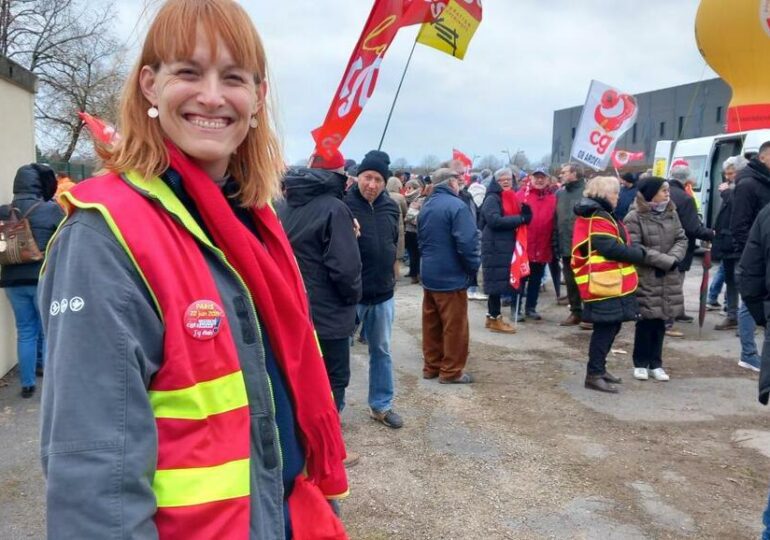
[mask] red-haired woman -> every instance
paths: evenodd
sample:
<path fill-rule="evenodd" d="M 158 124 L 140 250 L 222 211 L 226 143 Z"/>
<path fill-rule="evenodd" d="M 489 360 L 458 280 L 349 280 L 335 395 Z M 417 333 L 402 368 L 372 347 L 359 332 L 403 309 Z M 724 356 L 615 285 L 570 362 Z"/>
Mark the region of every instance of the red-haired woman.
<path fill-rule="evenodd" d="M 214 539 L 345 538 L 345 531 L 326 501 L 346 495 L 345 452 L 338 417 L 315 336 L 301 279 L 287 239 L 269 203 L 278 193 L 283 160 L 266 102 L 266 60 L 262 43 L 247 13 L 234 0 L 171 0 L 163 4 L 152 23 L 138 61 L 124 88 L 120 121 L 121 140 L 113 147 L 100 149 L 108 174 L 83 182 L 64 197 L 68 218 L 53 241 L 39 290 L 50 347 L 43 394 L 42 458 L 47 481 L 49 538 Z"/>

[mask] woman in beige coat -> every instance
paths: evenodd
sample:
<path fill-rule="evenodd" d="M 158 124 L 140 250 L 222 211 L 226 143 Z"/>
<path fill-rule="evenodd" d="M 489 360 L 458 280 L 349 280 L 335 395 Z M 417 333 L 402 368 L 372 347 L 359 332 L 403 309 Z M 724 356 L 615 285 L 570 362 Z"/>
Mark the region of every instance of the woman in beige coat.
<path fill-rule="evenodd" d="M 664 179 L 652 177 L 640 181 L 634 207 L 624 220 L 633 243 L 644 246 L 646 253 L 644 265 L 637 267 L 639 282 L 637 293 L 641 317 L 636 324 L 633 357 L 635 379 L 646 380 L 651 376 L 657 381 L 668 381 L 669 377 L 662 367 L 662 348 L 665 335 L 665 321 L 672 319 L 684 312 L 684 302 L 682 290 L 682 274 L 678 270 L 678 264 L 685 256 L 687 249 L 687 239 L 670 196 L 668 183 Z"/>

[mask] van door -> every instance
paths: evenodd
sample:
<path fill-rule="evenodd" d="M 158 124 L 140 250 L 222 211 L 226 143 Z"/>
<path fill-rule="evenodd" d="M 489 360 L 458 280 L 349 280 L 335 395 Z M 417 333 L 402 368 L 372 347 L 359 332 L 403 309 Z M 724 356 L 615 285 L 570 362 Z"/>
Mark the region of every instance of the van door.
<path fill-rule="evenodd" d="M 703 206 L 706 225 L 711 228 L 715 225 L 716 217 L 721 206 L 721 198 L 718 187 L 724 181 L 723 172 L 723 162 L 730 157 L 740 154 L 743 146 L 744 137 L 742 136 L 727 138 L 721 138 L 716 142 L 710 166 L 709 175 L 709 188 L 708 201 L 705 201 Z"/>
<path fill-rule="evenodd" d="M 669 165 L 674 143 L 673 141 L 658 141 L 656 144 L 653 165 L 653 176 L 664 178 L 666 177 L 669 169 Z"/>

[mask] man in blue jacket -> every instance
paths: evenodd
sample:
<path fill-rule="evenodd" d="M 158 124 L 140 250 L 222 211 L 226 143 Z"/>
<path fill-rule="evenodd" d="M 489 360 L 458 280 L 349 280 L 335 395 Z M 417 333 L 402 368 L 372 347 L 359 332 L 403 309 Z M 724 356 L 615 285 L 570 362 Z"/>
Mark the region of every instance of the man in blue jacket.
<path fill-rule="evenodd" d="M 471 277 L 476 275 L 480 265 L 480 235 L 471 212 L 459 196 L 461 181 L 459 174 L 452 169 L 442 168 L 431 175 L 436 188 L 422 207 L 418 222 L 418 239 L 421 255 L 421 273 L 424 290 L 422 322 L 424 367 L 422 376 L 426 379 L 439 378 L 439 382 L 445 384 L 465 384 L 473 382 L 471 375 L 464 372 L 469 350 L 469 330 L 467 310 L 467 290 Z"/>

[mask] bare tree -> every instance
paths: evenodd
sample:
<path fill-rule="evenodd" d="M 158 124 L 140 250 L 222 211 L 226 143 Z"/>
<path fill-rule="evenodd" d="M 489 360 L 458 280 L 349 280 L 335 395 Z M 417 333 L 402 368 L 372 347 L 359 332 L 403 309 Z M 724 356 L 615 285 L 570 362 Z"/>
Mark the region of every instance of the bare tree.
<path fill-rule="evenodd" d="M 407 170 L 411 168 L 411 167 L 409 163 L 406 159 L 402 157 L 403 158 L 398 158 L 393 162 L 391 167 L 394 171 L 399 170 Z"/>
<path fill-rule="evenodd" d="M 57 152 L 65 162 L 70 159 L 77 148 L 83 126 L 76 114 L 80 111 L 86 111 L 109 120 L 114 120 L 118 93 L 124 74 L 117 66 L 119 46 L 111 36 L 110 21 L 115 6 L 100 1 L 70 0 L 0 0 L 0 53 L 18 63 L 37 75 L 40 83 L 36 103 L 39 137 L 45 150 Z"/>
<path fill-rule="evenodd" d="M 420 168 L 427 172 L 435 170 L 439 165 L 442 161 L 436 156 L 431 154 L 424 157 L 420 165 Z"/>
<path fill-rule="evenodd" d="M 476 169 L 489 169 L 494 172 L 503 166 L 504 161 L 500 159 L 496 156 L 492 154 L 489 154 L 479 159 L 476 165 Z"/>

